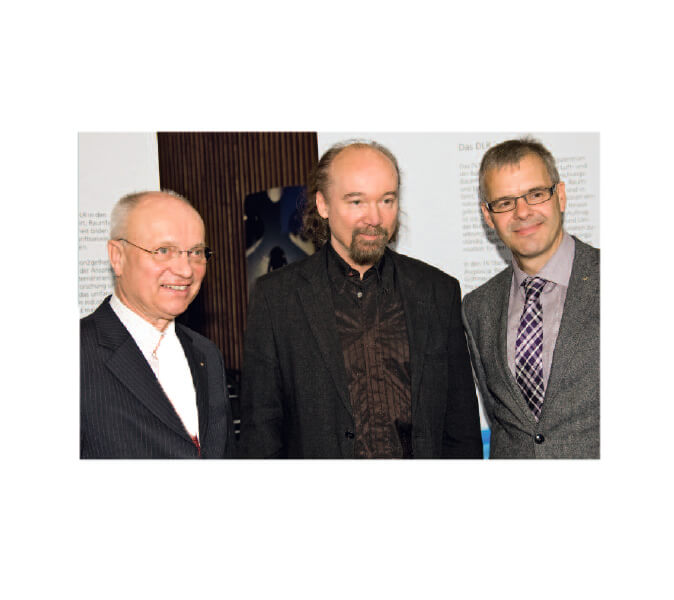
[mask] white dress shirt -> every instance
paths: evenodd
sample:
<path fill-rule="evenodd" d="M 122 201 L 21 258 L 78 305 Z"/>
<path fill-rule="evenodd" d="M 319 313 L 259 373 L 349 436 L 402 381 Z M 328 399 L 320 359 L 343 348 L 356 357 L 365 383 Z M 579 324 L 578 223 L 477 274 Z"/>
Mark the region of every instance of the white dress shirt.
<path fill-rule="evenodd" d="M 109 303 L 112 309 L 129 332 L 155 374 L 162 388 L 182 422 L 189 435 L 198 439 L 198 415 L 195 390 L 190 368 L 182 346 L 175 332 L 175 321 L 170 321 L 164 331 L 160 331 L 121 302 L 114 292 Z"/>

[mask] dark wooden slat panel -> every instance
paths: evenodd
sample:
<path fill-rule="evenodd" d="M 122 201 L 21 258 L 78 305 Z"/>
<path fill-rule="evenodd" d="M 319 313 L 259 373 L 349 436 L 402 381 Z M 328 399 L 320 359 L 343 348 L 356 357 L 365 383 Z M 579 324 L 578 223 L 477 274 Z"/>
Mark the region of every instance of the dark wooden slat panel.
<path fill-rule="evenodd" d="M 200 294 L 180 320 L 214 341 L 222 351 L 227 369 L 241 369 L 247 304 L 247 291 L 243 202 L 248 194 L 279 186 L 304 185 L 309 172 L 318 159 L 316 133 L 254 132 L 159 132 L 158 137 L 160 186 L 187 196 L 204 218 L 208 243 L 217 255 L 210 264 Z"/>

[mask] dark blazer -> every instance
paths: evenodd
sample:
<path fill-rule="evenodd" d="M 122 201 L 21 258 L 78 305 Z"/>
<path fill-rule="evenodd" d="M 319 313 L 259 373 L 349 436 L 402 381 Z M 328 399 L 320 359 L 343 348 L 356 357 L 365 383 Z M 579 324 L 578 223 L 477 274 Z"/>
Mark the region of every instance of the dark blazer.
<path fill-rule="evenodd" d="M 598 458 L 600 437 L 599 418 L 599 388 L 600 252 L 575 238 L 575 255 L 540 420 L 537 424 L 507 364 L 507 316 L 513 270 L 510 266 L 480 287 L 465 296 L 463 304 L 463 318 L 479 389 L 491 425 L 490 458 Z"/>
<path fill-rule="evenodd" d="M 108 296 L 95 312 L 80 321 L 80 454 L 81 458 L 197 458 L 199 453 L 145 358 L 133 339 L 110 306 Z M 199 421 L 199 434 L 202 458 L 223 458 L 229 454 L 232 440 L 230 407 L 226 391 L 224 368 L 221 354 L 213 342 L 176 322 L 176 333 L 183 347 L 191 370 L 196 392 Z"/>
<path fill-rule="evenodd" d="M 337 328 L 324 247 L 316 254 L 259 278 L 251 297 L 245 343 L 241 401 L 241 439 L 244 455 L 251 457 L 349 458 L 354 456 L 354 425 L 341 346 Z M 461 458 L 483 458 L 477 401 L 460 314 L 460 288 L 455 279 L 424 263 L 387 250 L 386 260 L 392 260 L 407 322 L 410 353 L 413 451 L 416 458 L 448 457 Z"/>

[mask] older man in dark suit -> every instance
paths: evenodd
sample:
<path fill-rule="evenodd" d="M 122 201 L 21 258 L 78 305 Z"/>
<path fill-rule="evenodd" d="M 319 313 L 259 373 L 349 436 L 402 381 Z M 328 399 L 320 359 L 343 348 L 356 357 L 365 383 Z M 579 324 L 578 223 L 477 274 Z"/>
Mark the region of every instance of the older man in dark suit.
<path fill-rule="evenodd" d="M 219 458 L 229 455 L 231 444 L 231 419 L 222 357 L 216 346 L 204 337 L 173 320 L 183 313 L 198 293 L 211 252 L 205 245 L 203 220 L 186 199 L 172 192 L 145 192 L 126 196 L 115 205 L 111 217 L 111 238 L 108 244 L 109 258 L 116 277 L 114 294 L 103 301 L 96 311 L 81 321 L 81 387 L 80 456 L 84 458 Z"/>
<path fill-rule="evenodd" d="M 396 158 L 385 148 L 375 143 L 336 144 L 322 156 L 312 176 L 305 215 L 305 229 L 320 249 L 315 255 L 264 276 L 258 281 L 251 298 L 245 342 L 241 408 L 241 442 L 248 457 L 331 458 L 482 458 L 482 449 L 478 409 L 460 313 L 460 292 L 457 280 L 430 266 L 387 249 L 398 228 L 400 180 Z"/>
<path fill-rule="evenodd" d="M 599 458 L 599 251 L 570 236 L 563 228 L 566 194 L 551 153 L 536 140 L 525 138 L 505 142 L 489 149 L 482 160 L 479 176 L 481 206 L 485 220 L 512 252 L 512 265 L 464 298 L 463 317 L 478 384 L 491 427 L 490 458 Z"/>

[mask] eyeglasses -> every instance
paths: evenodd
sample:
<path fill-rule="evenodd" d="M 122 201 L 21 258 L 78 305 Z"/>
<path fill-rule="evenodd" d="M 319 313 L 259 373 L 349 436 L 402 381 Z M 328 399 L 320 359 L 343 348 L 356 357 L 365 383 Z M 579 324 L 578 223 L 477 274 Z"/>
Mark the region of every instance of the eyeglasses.
<path fill-rule="evenodd" d="M 531 190 L 522 196 L 514 197 L 506 197 L 490 202 L 485 203 L 489 211 L 493 213 L 502 213 L 512 211 L 516 209 L 518 199 L 523 198 L 528 205 L 536 205 L 549 201 L 553 195 L 557 184 L 555 184 L 549 188 L 536 188 Z"/>
<path fill-rule="evenodd" d="M 188 250 L 181 250 L 177 247 L 173 246 L 164 246 L 153 250 L 149 250 L 131 242 L 123 238 L 119 238 L 118 241 L 122 241 L 131 245 L 152 255 L 157 262 L 164 263 L 171 261 L 176 257 L 184 253 L 187 255 L 189 261 L 196 264 L 204 264 L 214 255 L 210 248 L 203 246 L 198 246 Z"/>

